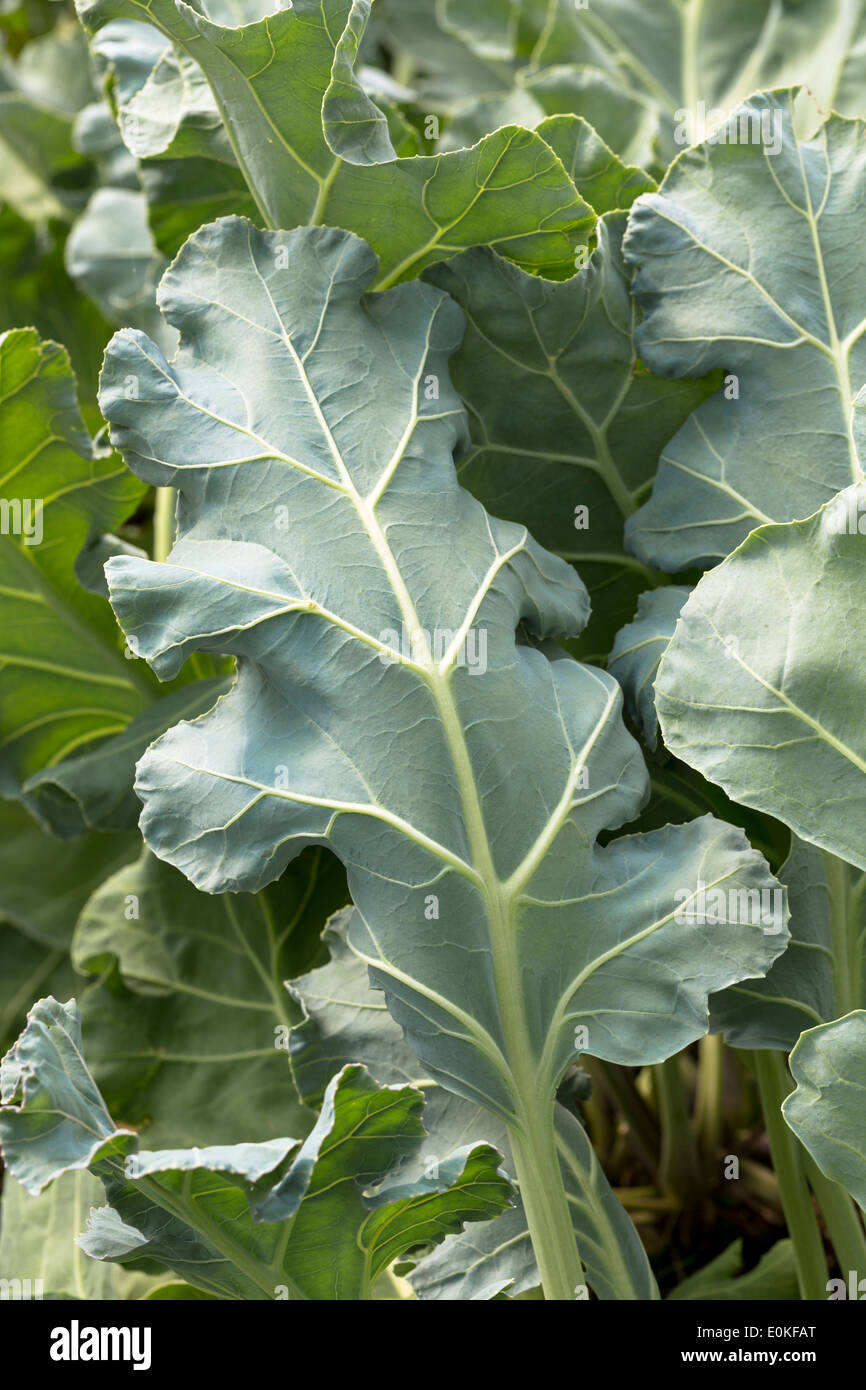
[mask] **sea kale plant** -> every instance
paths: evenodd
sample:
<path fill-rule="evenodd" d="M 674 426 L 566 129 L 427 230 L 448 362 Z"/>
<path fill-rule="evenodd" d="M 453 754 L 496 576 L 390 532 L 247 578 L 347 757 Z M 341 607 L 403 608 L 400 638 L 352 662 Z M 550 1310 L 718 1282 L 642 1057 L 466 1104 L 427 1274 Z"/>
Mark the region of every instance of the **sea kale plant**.
<path fill-rule="evenodd" d="M 82 1299 L 823 1300 L 866 1289 L 866 640 L 860 613 L 866 568 L 866 5 L 809 0 L 662 0 L 77 0 L 13 0 L 0 17 L 6 50 L 0 75 L 0 784 L 1 1279 L 19 1295 Z"/>

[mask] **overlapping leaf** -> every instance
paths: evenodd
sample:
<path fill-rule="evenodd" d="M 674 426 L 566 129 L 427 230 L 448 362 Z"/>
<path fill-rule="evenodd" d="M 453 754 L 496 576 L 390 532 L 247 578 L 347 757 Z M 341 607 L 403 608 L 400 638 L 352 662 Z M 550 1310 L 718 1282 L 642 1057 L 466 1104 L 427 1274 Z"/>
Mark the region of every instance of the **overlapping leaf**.
<path fill-rule="evenodd" d="M 690 376 L 721 366 L 728 374 L 725 388 L 698 409 L 663 451 L 653 497 L 628 524 L 629 545 L 640 558 L 668 571 L 713 563 L 730 552 L 757 524 L 806 517 L 861 474 L 851 422 L 851 399 L 866 377 L 866 297 L 859 290 L 865 278 L 848 235 L 866 180 L 866 144 L 861 123 L 831 116 L 811 140 L 797 142 L 794 131 L 794 91 L 754 96 L 725 126 L 726 141 L 689 150 L 674 163 L 658 193 L 641 198 L 633 208 L 624 248 L 626 260 L 637 267 L 633 291 L 645 315 L 637 335 L 638 350 L 652 369 L 667 376 Z"/>
<path fill-rule="evenodd" d="M 215 22 L 191 6 L 163 0 L 95 0 L 80 7 L 85 24 L 94 32 L 114 18 L 148 19 L 160 28 L 200 65 L 211 86 L 233 150 L 263 216 L 271 225 L 290 227 L 311 222 L 346 227 L 367 238 L 380 256 L 382 283 L 390 284 L 468 246 L 488 242 L 526 268 L 561 277 L 573 270 L 575 245 L 585 244 L 595 220 L 554 153 L 537 134 L 513 126 L 495 132 L 473 148 L 452 153 L 375 162 L 389 154 L 385 126 L 352 72 L 352 62 L 369 10 L 368 0 L 296 0 L 293 6 L 233 29 Z M 377 144 L 367 141 L 371 130 L 382 132 Z"/>
<path fill-rule="evenodd" d="M 453 361 L 454 382 L 469 413 L 471 444 L 459 464 L 461 481 L 493 512 L 526 524 L 544 545 L 576 563 L 592 597 L 594 618 L 583 643 L 590 657 L 608 652 L 616 630 L 631 617 L 637 596 L 653 577 L 624 550 L 623 527 L 648 490 L 662 446 L 700 404 L 716 382 L 668 382 L 654 376 L 640 364 L 634 338 L 636 313 L 621 252 L 625 213 L 608 213 L 598 221 L 598 247 L 577 275 L 565 283 L 546 282 L 507 263 L 487 248 L 476 248 L 425 274 L 458 301 L 467 317 L 466 340 Z"/>
<path fill-rule="evenodd" d="M 789 857 L 778 873 L 789 894 L 791 940 L 788 948 L 762 980 L 747 980 L 713 997 L 710 1009 L 713 1031 L 722 1033 L 734 1047 L 773 1048 L 789 1053 L 804 1030 L 829 1021 L 846 1012 L 851 1002 L 858 1004 L 865 999 L 863 949 L 863 874 L 795 838 Z"/>
<path fill-rule="evenodd" d="M 196 891 L 183 876 L 147 853 L 96 888 L 79 917 L 72 948 L 75 966 L 98 980 L 80 999 L 90 1065 L 114 1115 L 138 1129 L 146 1125 L 147 1143 L 179 1145 L 269 1139 L 284 1126 L 302 1135 L 311 1123 L 292 1084 L 287 1055 L 287 1032 L 299 1014 L 283 987 L 283 980 L 309 968 L 320 956 L 319 934 L 322 921 L 346 899 L 345 881 L 338 864 L 322 851 L 312 850 L 292 864 L 279 881 L 257 895 L 227 895 L 214 899 Z"/>
<path fill-rule="evenodd" d="M 684 607 L 675 634 L 662 659 L 656 683 L 656 703 L 665 743 L 674 754 L 723 787 L 733 799 L 779 818 L 804 839 L 862 868 L 866 868 L 866 751 L 862 718 L 863 626 L 858 617 L 866 542 L 858 523 L 866 507 L 866 485 L 846 490 L 809 520 L 758 528 L 724 563 L 703 577 Z"/>
<path fill-rule="evenodd" d="M 667 162 L 682 145 L 698 141 L 722 116 L 757 89 L 797 81 L 808 83 L 823 110 L 833 108 L 847 115 L 862 115 L 866 14 L 861 0 L 810 0 L 790 5 L 767 0 L 726 0 L 708 7 L 697 0 L 663 0 L 649 8 L 638 0 L 595 0 L 584 6 L 561 0 L 440 0 L 435 8 L 442 29 L 486 60 L 502 86 L 513 71 L 535 73 L 564 63 L 569 80 L 574 81 L 571 70 L 615 79 L 616 86 L 644 103 L 655 116 L 660 153 Z M 592 117 L 581 105 L 558 107 Z M 493 80 L 479 90 L 492 90 Z"/>
<path fill-rule="evenodd" d="M 844 1186 L 866 1211 L 866 1012 L 859 1010 L 828 1024 L 808 1030 L 803 1034 L 791 1055 L 790 1064 L 797 1087 L 782 1106 L 785 1119 L 825 1175 Z"/>
<path fill-rule="evenodd" d="M 0 668 L 3 740 L 0 750 L 0 789 L 6 795 L 18 794 L 29 774 L 123 728 L 147 703 L 154 688 L 149 672 L 124 658 L 122 640 L 107 604 L 78 585 L 74 570 L 77 558 L 89 537 L 114 528 L 133 510 L 143 490 L 115 454 L 95 447 L 84 429 L 66 352 L 52 343 L 41 343 L 33 330 L 20 330 L 0 337 L 0 399 L 0 441 L 3 459 L 2 494 L 6 522 L 0 535 L 0 621 L 3 634 Z"/>
<path fill-rule="evenodd" d="M 165 566 L 119 557 L 107 565 L 113 602 L 137 648 L 166 676 L 195 648 L 234 652 L 240 657 L 237 685 L 208 716 L 163 735 L 138 764 L 144 831 L 153 849 L 210 892 L 270 882 L 303 844 L 326 840 L 346 864 L 355 907 L 351 939 L 426 1071 L 506 1120 L 520 1156 L 544 1137 L 551 1162 L 554 1091 L 575 1053 L 575 1025 L 587 1027 L 581 1050 L 626 1063 L 668 1056 L 705 1030 L 707 993 L 766 970 L 785 940 L 742 922 L 685 931 L 675 922 L 677 889 L 689 899 L 701 879 L 733 888 L 774 882 L 740 833 L 709 819 L 597 848 L 597 833 L 632 817 L 646 796 L 646 771 L 620 720 L 618 686 L 604 674 L 514 641 L 521 620 L 540 638 L 579 628 L 587 612 L 583 591 L 571 568 L 539 548 L 519 526 L 494 521 L 457 484 L 451 455 L 464 420 L 448 381 L 447 357 L 460 336 L 460 311 L 431 287 L 415 283 L 383 296 L 362 295 L 377 272 L 371 250 L 346 233 L 316 229 L 272 235 L 230 218 L 193 237 L 163 283 L 160 301 L 185 338 L 172 366 L 140 334 L 120 333 L 108 354 L 101 401 L 117 442 L 141 476 L 180 488 L 182 530 Z M 403 626 L 416 637 L 414 653 L 394 659 Z M 141 382 L 137 401 L 121 390 L 130 371 Z M 423 392 L 430 375 L 439 381 L 438 401 Z"/>
<path fill-rule="evenodd" d="M 290 988 L 306 1017 L 290 1034 L 292 1069 L 300 1095 L 310 1104 L 318 1104 L 331 1075 L 352 1060 L 364 1063 L 378 1080 L 394 1084 L 418 1081 L 418 1064 L 388 1013 L 381 995 L 370 988 L 366 964 L 353 953 L 346 939 L 352 909 L 333 918 L 324 937 L 332 956 L 328 964 L 293 982 Z M 578 1244 L 586 1262 L 588 1283 L 602 1299 L 653 1299 L 659 1295 L 637 1232 L 615 1197 L 579 1123 L 557 1106 L 557 1140 L 560 1164 Z M 523 1208 L 518 1199 L 513 1211 L 449 1237 L 411 1272 L 411 1282 L 422 1298 L 486 1300 L 508 1292 L 511 1297 L 538 1286 L 539 1279 Z M 425 1079 L 425 1123 L 431 1133 L 418 1160 L 424 1168 L 438 1163 L 441 1154 L 483 1136 L 499 1148 L 507 1146 L 506 1128 L 475 1105 Z"/>
<path fill-rule="evenodd" d="M 483 1219 L 508 1206 L 510 1184 L 498 1170 L 498 1153 L 483 1143 L 445 1158 L 440 1176 L 407 1183 L 390 1176 L 423 1139 L 423 1095 L 411 1088 L 378 1088 L 362 1067 L 346 1067 L 329 1085 L 317 1124 L 302 1145 L 292 1138 L 209 1148 L 139 1152 L 136 1136 L 115 1127 L 82 1058 L 80 1022 L 76 1006 L 47 999 L 34 1006 L 26 1031 L 3 1060 L 0 1140 L 8 1172 L 34 1194 L 64 1174 L 90 1168 L 102 1181 L 109 1204 L 94 1212 L 79 1245 L 95 1260 L 150 1260 L 175 1271 L 195 1286 L 228 1299 L 295 1298 L 349 1299 L 367 1297 L 376 1278 L 394 1258 L 416 1243 L 434 1243 L 467 1221 Z"/>
<path fill-rule="evenodd" d="M 608 670 L 615 675 L 625 691 L 627 707 L 634 722 L 641 728 L 646 745 L 653 750 L 658 742 L 658 723 L 655 705 L 654 682 L 662 656 L 673 634 L 683 606 L 690 590 L 679 586 L 667 586 L 641 594 L 635 619 L 618 633 L 608 661 Z"/>

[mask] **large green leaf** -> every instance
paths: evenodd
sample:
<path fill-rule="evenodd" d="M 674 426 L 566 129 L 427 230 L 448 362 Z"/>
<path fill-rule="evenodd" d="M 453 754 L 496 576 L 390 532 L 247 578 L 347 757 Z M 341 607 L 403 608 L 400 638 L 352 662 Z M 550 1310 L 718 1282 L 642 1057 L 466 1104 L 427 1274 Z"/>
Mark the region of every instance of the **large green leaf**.
<path fill-rule="evenodd" d="M 139 1153 L 135 1135 L 116 1129 L 82 1058 L 80 1023 L 76 1006 L 47 999 L 33 1007 L 28 1027 L 3 1061 L 0 1139 L 7 1168 L 30 1192 L 37 1192 L 65 1173 L 89 1168 L 103 1181 L 109 1205 L 93 1212 L 80 1244 L 85 1253 L 98 1260 L 150 1259 L 180 1274 L 193 1285 L 226 1298 L 368 1298 L 375 1278 L 398 1256 L 417 1243 L 435 1243 L 467 1221 L 485 1219 L 508 1205 L 511 1185 L 498 1168 L 498 1153 L 483 1143 L 444 1158 L 438 1175 L 407 1183 L 391 1173 L 423 1142 L 423 1095 L 412 1088 L 377 1087 L 362 1067 L 346 1067 L 329 1085 L 317 1124 L 302 1145 L 292 1138 L 217 1147 Z"/>
<path fill-rule="evenodd" d="M 107 354 L 101 402 L 115 441 L 142 478 L 180 488 L 180 538 L 164 566 L 120 556 L 107 564 L 113 602 L 135 647 L 166 677 L 196 648 L 239 655 L 238 683 L 208 716 L 164 734 L 139 763 L 142 827 L 153 849 L 208 891 L 254 889 L 274 879 L 303 845 L 326 841 L 347 866 L 354 904 L 353 942 L 425 1067 L 448 1087 L 487 1106 L 509 1124 L 523 1199 L 542 1182 L 561 1191 L 552 1132 L 554 1091 L 575 1056 L 575 1026 L 588 1029 L 580 1049 L 628 1064 L 662 1059 L 705 1031 L 707 993 L 766 970 L 785 940 L 743 923 L 684 932 L 676 911 L 704 880 L 745 888 L 775 883 L 740 832 L 709 819 L 598 848 L 595 837 L 635 816 L 647 793 L 647 771 L 621 720 L 619 688 L 610 676 L 563 658 L 558 647 L 516 644 L 520 622 L 539 640 L 579 630 L 586 616 L 586 594 L 569 566 L 540 549 L 520 526 L 493 520 L 458 486 L 451 454 L 466 425 L 446 368 L 461 331 L 461 311 L 437 291 L 418 282 L 377 297 L 363 294 L 376 275 L 375 256 L 358 238 L 328 228 L 264 234 L 242 220 L 226 219 L 192 237 L 162 283 L 160 302 L 184 339 L 172 366 L 140 333 L 119 333 Z M 570 1253 L 553 1286 L 570 1298 L 580 1269 Z M 413 655 L 394 657 L 402 627 L 417 637 Z M 122 390 L 130 372 L 141 382 L 137 400 Z M 440 386 L 435 402 L 423 388 L 432 375 Z"/>
<path fill-rule="evenodd" d="M 866 998 L 860 980 L 852 981 L 853 955 L 858 959 L 857 971 L 862 978 L 864 966 L 855 947 L 862 930 L 860 896 L 849 876 L 860 881 L 861 875 L 837 862 L 837 871 L 845 882 L 847 902 L 837 903 L 832 896 L 825 860 L 820 851 L 794 838 L 790 854 L 778 877 L 788 890 L 790 945 L 764 978 L 745 981 L 730 987 L 711 999 L 712 1030 L 723 1033 L 728 1043 L 736 1047 L 791 1051 L 803 1030 L 835 1018 L 840 1011 L 840 993 L 852 988 L 859 1000 Z M 853 917 L 834 932 L 833 910 L 844 914 L 847 906 Z"/>
<path fill-rule="evenodd" d="M 139 860 L 108 878 L 93 894 L 80 915 L 71 952 L 78 970 L 99 976 L 111 969 L 112 976 L 84 994 L 81 1005 L 90 1063 L 113 1114 L 137 1128 L 147 1126 L 148 1143 L 177 1145 L 267 1139 L 283 1124 L 302 1134 L 310 1120 L 298 1101 L 288 1066 L 285 1034 L 298 1015 L 283 987 L 283 980 L 308 968 L 320 955 L 319 935 L 324 919 L 346 900 L 345 879 L 338 864 L 321 850 L 312 850 L 289 867 L 278 882 L 258 894 L 226 895 L 216 899 L 198 892 L 184 877 L 145 851 Z"/>
<path fill-rule="evenodd" d="M 172 256 L 187 235 L 202 223 L 228 211 L 256 217 L 256 207 L 237 162 L 210 86 L 196 63 L 152 25 L 121 19 L 104 24 L 94 39 L 91 47 L 115 106 L 121 136 L 138 163 L 138 174 L 149 204 L 150 222 L 158 246 Z"/>
<path fill-rule="evenodd" d="M 5 795 L 18 794 L 27 776 L 96 740 L 116 734 L 146 704 L 154 687 L 150 673 L 124 657 L 122 637 L 106 603 L 77 584 L 75 562 L 88 539 L 119 524 L 133 511 L 144 490 L 109 450 L 95 448 L 84 429 L 67 354 L 55 344 L 40 342 L 34 330 L 18 330 L 0 336 L 0 445 L 4 462 L 0 495 L 9 511 L 0 538 L 0 626 L 3 632 L 0 672 L 3 738 L 0 747 L 0 790 Z"/>
<path fill-rule="evenodd" d="M 807 516 L 862 474 L 851 424 L 852 397 L 866 377 L 866 251 L 849 236 L 866 187 L 866 142 L 862 123 L 831 116 L 811 140 L 798 143 L 793 133 L 794 91 L 756 95 L 725 128 L 734 143 L 705 145 L 679 156 L 656 194 L 647 195 L 633 206 L 623 253 L 637 269 L 633 291 L 645 315 L 637 335 L 638 351 L 652 369 L 667 376 L 692 376 L 720 366 L 729 374 L 725 388 L 697 410 L 664 450 L 652 498 L 628 524 L 629 545 L 640 558 L 668 571 L 712 564 L 730 552 L 757 525 Z M 738 120 L 777 122 L 778 152 L 758 141 L 740 144 Z"/>
<path fill-rule="evenodd" d="M 862 1208 L 866 1211 L 866 1012 L 859 1010 L 833 1022 L 809 1030 L 802 1035 L 790 1058 L 790 1067 L 798 1086 L 782 1106 L 786 1121 L 826 1176 L 846 1187 Z"/>
<path fill-rule="evenodd" d="M 525 523 L 544 545 L 577 564 L 592 597 L 594 617 L 583 643 L 590 658 L 607 653 L 617 629 L 630 618 L 638 595 L 653 575 L 624 550 L 623 527 L 643 498 L 654 474 L 660 450 L 717 383 L 669 382 L 654 376 L 639 363 L 634 338 L 636 314 L 620 250 L 626 214 L 614 212 L 599 219 L 597 248 L 577 275 L 565 283 L 546 282 L 507 263 L 488 248 L 473 249 L 424 275 L 446 291 L 462 306 L 468 322 L 465 340 L 453 363 L 454 382 L 469 412 L 471 443 L 459 465 L 461 481 L 494 513 Z"/>
<path fill-rule="evenodd" d="M 369 132 L 376 108 L 351 78 L 351 62 L 369 7 L 367 0 L 295 0 L 293 6 L 236 28 L 226 27 L 180 0 L 177 8 L 168 0 L 94 0 L 81 6 L 84 23 L 94 31 L 113 18 L 149 19 L 180 44 L 201 67 L 211 85 L 233 149 L 263 215 L 271 225 L 290 227 L 311 222 L 346 227 L 367 238 L 380 256 L 382 282 L 388 285 L 470 245 L 489 243 L 528 269 L 561 276 L 573 270 L 575 246 L 586 243 L 595 219 L 556 156 L 539 135 L 513 126 L 495 132 L 471 150 L 368 164 L 348 162 L 363 158 L 364 135 L 356 140 L 357 129 Z M 338 136 L 340 113 L 349 110 L 355 123 L 363 106 L 367 126 L 350 125 L 350 136 Z M 387 153 L 380 145 L 373 148 L 377 158 Z"/>
<path fill-rule="evenodd" d="M 352 909 L 334 917 L 324 936 L 332 957 L 328 963 L 292 983 L 289 989 L 302 1008 L 306 1019 L 289 1034 L 292 1068 L 300 1095 L 310 1104 L 318 1104 L 332 1074 L 351 1061 L 362 1062 L 380 1082 L 422 1084 L 426 1099 L 425 1123 L 431 1133 L 420 1158 L 423 1165 L 438 1162 L 438 1155 L 483 1135 L 500 1149 L 508 1145 L 505 1127 L 478 1107 L 429 1080 L 418 1082 L 418 1063 L 389 1014 L 380 993 L 370 988 L 367 965 L 353 952 L 346 938 Z M 560 1165 L 578 1245 L 586 1259 L 588 1283 L 600 1298 L 627 1300 L 658 1298 L 657 1288 L 637 1232 L 612 1192 L 580 1125 L 557 1105 L 557 1141 Z M 537 1286 L 539 1282 L 524 1211 L 518 1200 L 515 1210 L 487 1225 L 477 1225 L 450 1237 L 412 1271 L 411 1282 L 423 1299 L 490 1299 L 506 1291 L 513 1296 Z"/>
<path fill-rule="evenodd" d="M 71 836 L 80 834 L 86 829 L 121 831 L 133 830 L 137 825 L 141 807 L 133 789 L 136 762 L 154 739 L 181 718 L 194 718 L 208 710 L 230 686 L 229 677 L 213 677 L 189 683 L 155 701 L 129 723 L 123 731 L 86 752 L 45 768 L 28 779 L 24 789 L 30 803 L 37 808 L 39 816 L 56 835 Z"/>
<path fill-rule="evenodd" d="M 674 754 L 723 787 L 734 800 L 779 818 L 806 840 L 862 868 L 866 867 L 866 737 L 861 713 L 864 660 L 862 623 L 853 618 L 859 612 L 866 539 L 857 528 L 866 506 L 866 484 L 847 489 L 809 520 L 759 528 L 723 563 L 702 578 L 685 605 L 672 640 L 663 657 L 656 682 L 656 702 L 665 744 Z"/>
<path fill-rule="evenodd" d="M 436 7 L 441 26 L 507 71 L 508 62 L 528 63 L 528 72 L 543 71 L 552 64 L 574 63 L 603 71 L 656 111 L 666 160 L 682 143 L 693 143 L 725 113 L 757 89 L 797 81 L 808 82 L 821 107 L 855 115 L 863 114 L 864 40 L 866 17 L 862 0 L 799 0 L 794 5 L 768 0 L 723 0 L 708 7 L 700 0 L 659 0 L 650 7 L 637 0 L 595 0 L 583 7 L 564 0 L 440 0 Z"/>

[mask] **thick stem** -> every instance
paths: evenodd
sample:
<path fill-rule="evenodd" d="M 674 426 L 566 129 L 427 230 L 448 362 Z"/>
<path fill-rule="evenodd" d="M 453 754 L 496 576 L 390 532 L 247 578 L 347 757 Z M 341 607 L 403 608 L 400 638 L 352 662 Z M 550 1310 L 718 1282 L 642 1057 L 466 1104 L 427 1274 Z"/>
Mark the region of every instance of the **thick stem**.
<path fill-rule="evenodd" d="M 807 1176 L 826 1224 L 841 1271 L 846 1278 L 854 1271 L 857 1283 L 862 1278 L 866 1278 L 866 1234 L 856 1207 L 849 1195 L 840 1185 L 825 1176 L 808 1153 L 804 1149 L 803 1154 Z"/>
<path fill-rule="evenodd" d="M 793 1088 L 783 1054 L 776 1051 L 756 1050 L 752 1055 L 759 1088 L 774 1169 L 778 1180 L 782 1204 L 794 1250 L 801 1298 L 808 1301 L 825 1301 L 827 1295 L 828 1267 L 819 1225 L 806 1180 L 801 1147 L 783 1118 L 781 1105 Z"/>
<path fill-rule="evenodd" d="M 153 541 L 153 559 L 160 563 L 165 562 L 174 542 L 176 495 L 175 489 L 171 487 L 159 487 L 156 492 L 156 496 L 153 523 L 154 536 Z"/>
<path fill-rule="evenodd" d="M 528 1133 L 514 1129 L 509 1134 L 517 1180 L 540 1274 L 545 1300 L 573 1301 L 584 1277 L 573 1229 L 556 1148 L 552 1106 L 548 1105 L 543 1112 L 531 1118 Z"/>
<path fill-rule="evenodd" d="M 699 1053 L 696 1104 L 696 1126 L 700 1150 L 707 1172 L 714 1174 L 722 1139 L 724 1061 L 725 1057 L 724 1038 L 720 1035 L 707 1035 L 699 1041 Z"/>
<path fill-rule="evenodd" d="M 693 1204 L 702 1189 L 700 1169 L 678 1056 L 673 1056 L 654 1068 L 654 1073 L 662 1136 L 660 1174 L 663 1185 L 680 1204 L 687 1207 Z"/>
<path fill-rule="evenodd" d="M 840 1018 L 861 1006 L 861 970 L 858 911 L 859 901 L 852 891 L 851 870 L 847 864 L 830 853 L 822 852 L 828 881 L 829 893 L 831 945 L 833 960 L 835 1011 Z"/>

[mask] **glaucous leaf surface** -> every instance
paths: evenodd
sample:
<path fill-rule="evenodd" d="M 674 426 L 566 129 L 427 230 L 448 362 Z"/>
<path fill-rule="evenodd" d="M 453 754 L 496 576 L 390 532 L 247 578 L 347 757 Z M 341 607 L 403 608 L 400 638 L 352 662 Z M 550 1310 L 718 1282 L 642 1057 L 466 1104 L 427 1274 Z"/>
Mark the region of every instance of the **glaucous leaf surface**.
<path fill-rule="evenodd" d="M 418 1063 L 388 1012 L 380 992 L 370 988 L 367 965 L 352 951 L 347 939 L 352 908 L 333 917 L 324 936 L 332 958 L 327 964 L 292 982 L 290 990 L 306 1017 L 289 1035 L 292 1069 L 300 1096 L 312 1105 L 318 1103 L 329 1078 L 351 1059 L 366 1065 L 378 1081 L 419 1084 L 426 1097 L 425 1124 L 430 1134 L 418 1161 L 425 1167 L 438 1162 L 439 1153 L 482 1137 L 500 1149 L 508 1148 L 506 1128 L 476 1105 L 427 1080 L 418 1080 Z M 556 1122 L 559 1160 L 578 1244 L 586 1263 L 587 1280 L 599 1298 L 652 1299 L 659 1295 L 638 1233 L 612 1192 L 580 1124 L 557 1105 Z M 486 1225 L 476 1225 L 450 1237 L 412 1270 L 410 1282 L 423 1299 L 489 1299 L 507 1293 L 512 1297 L 538 1285 L 539 1280 L 524 1212 L 518 1196 L 514 1210 Z"/>
<path fill-rule="evenodd" d="M 450 1089 L 487 1106 L 509 1126 L 521 1190 L 527 1201 L 526 1168 L 542 1144 L 558 1184 L 552 1123 L 555 1087 L 575 1056 L 575 1026 L 586 1026 L 579 1049 L 628 1064 L 665 1058 L 706 1030 L 706 994 L 767 969 L 786 939 L 743 924 L 685 932 L 674 920 L 678 889 L 689 899 L 701 879 L 737 888 L 775 883 L 741 833 L 710 818 L 598 848 L 597 834 L 634 816 L 647 794 L 647 771 L 621 720 L 619 688 L 610 676 L 514 639 L 521 622 L 539 639 L 579 630 L 586 617 L 586 595 L 571 568 L 536 545 L 519 525 L 495 521 L 457 483 L 451 455 L 466 426 L 446 368 L 463 326 L 459 309 L 430 286 L 414 283 L 382 296 L 363 293 L 376 276 L 375 256 L 360 240 L 329 228 L 272 234 L 232 218 L 199 231 L 162 282 L 161 304 L 184 338 L 172 365 L 140 333 L 117 334 L 107 358 L 101 400 L 115 440 L 139 475 L 181 491 L 179 540 L 164 566 L 118 557 L 106 566 L 114 605 L 137 648 L 166 677 L 196 648 L 238 655 L 238 683 L 209 716 L 164 734 L 138 764 L 144 834 L 154 850 L 207 891 L 254 889 L 274 879 L 303 845 L 326 841 L 346 865 L 355 907 L 352 942 L 426 1070 Z M 392 658 L 403 627 L 416 636 L 414 654 Z M 121 387 L 131 372 L 141 384 L 135 401 Z M 435 402 L 422 389 L 432 374 L 440 384 Z"/>
<path fill-rule="evenodd" d="M 683 608 L 677 630 L 662 659 L 656 683 L 656 705 L 666 747 L 740 802 L 784 821 L 800 837 L 863 869 L 866 865 L 866 743 L 862 714 L 863 626 L 858 617 L 866 540 L 858 528 L 866 506 L 866 484 L 848 488 L 808 520 L 757 528 L 727 560 L 702 578 Z"/>
<path fill-rule="evenodd" d="M 858 1002 L 866 998 L 862 985 L 863 963 L 857 948 L 862 929 L 862 874 L 837 861 L 835 877 L 841 875 L 844 902 L 834 900 L 840 885 L 828 883 L 827 864 L 820 851 L 794 837 L 790 854 L 778 875 L 788 893 L 790 944 L 764 978 L 744 981 L 714 996 L 711 1001 L 711 1027 L 735 1047 L 791 1051 L 802 1032 L 845 1011 L 841 996 L 853 988 Z M 856 982 L 850 978 L 855 969 L 860 977 Z M 842 914 L 842 921 L 834 920 L 834 912 Z"/>
<path fill-rule="evenodd" d="M 149 226 L 147 201 L 141 192 L 124 188 L 106 187 L 97 190 L 72 228 L 66 242 L 65 263 L 71 279 L 93 300 L 107 320 L 115 324 L 132 324 L 154 332 L 167 352 L 172 349 L 172 339 L 159 320 L 154 301 L 155 288 L 166 262 L 156 246 Z"/>
<path fill-rule="evenodd" d="M 783 1103 L 783 1113 L 788 1124 L 825 1175 L 846 1188 L 866 1211 L 866 1012 L 859 1010 L 833 1022 L 811 1029 L 804 1033 L 791 1054 L 790 1067 L 798 1087 Z"/>
<path fill-rule="evenodd" d="M 635 267 L 634 293 L 644 315 L 636 340 L 641 357 L 657 373 L 676 377 L 702 375 L 715 366 L 728 372 L 725 388 L 701 406 L 663 450 L 652 498 L 627 525 L 628 545 L 640 559 L 669 571 L 713 564 L 734 549 L 758 524 L 806 517 L 862 474 L 850 415 L 853 397 L 866 378 L 866 250 L 849 236 L 866 182 L 866 143 L 861 122 L 830 116 L 810 141 L 795 140 L 793 91 L 755 95 L 725 126 L 729 143 L 706 144 L 681 154 L 657 192 L 635 203 L 623 249 L 627 262 Z M 762 137 L 741 143 L 740 124 Z"/>
<path fill-rule="evenodd" d="M 202 223 L 229 211 L 257 217 L 258 210 L 237 161 L 212 90 L 197 63 L 152 25 L 120 18 L 106 23 L 91 40 L 94 57 L 113 96 L 120 134 L 137 163 L 138 178 L 147 198 L 150 227 L 162 253 L 172 256 L 189 233 Z"/>
<path fill-rule="evenodd" d="M 629 274 L 620 254 L 626 214 L 613 212 L 600 218 L 597 226 L 598 246 L 574 278 L 559 284 L 528 275 L 487 248 L 475 248 L 425 273 L 425 278 L 448 292 L 461 305 L 467 320 L 466 336 L 452 363 L 453 381 L 468 412 L 471 442 L 458 463 L 460 481 L 494 513 L 525 524 L 543 545 L 576 564 L 592 598 L 593 616 L 580 647 L 589 659 L 602 659 L 653 575 L 625 551 L 622 529 L 651 484 L 660 451 L 717 382 L 661 380 L 640 364 L 634 337 L 637 312 L 629 293 Z"/>

